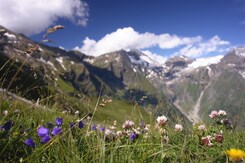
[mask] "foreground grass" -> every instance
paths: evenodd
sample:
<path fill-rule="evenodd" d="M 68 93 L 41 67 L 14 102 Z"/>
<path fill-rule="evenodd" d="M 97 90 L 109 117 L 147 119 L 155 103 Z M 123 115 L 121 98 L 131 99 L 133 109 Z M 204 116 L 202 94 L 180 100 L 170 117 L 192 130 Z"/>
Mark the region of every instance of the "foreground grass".
<path fill-rule="evenodd" d="M 154 124 L 148 125 L 141 123 L 135 122 L 134 126 L 130 120 L 122 128 L 122 124 L 109 121 L 99 123 L 89 119 L 86 115 L 63 113 L 56 108 L 42 109 L 38 109 L 31 106 L 27 106 L 14 102 L 9 102 L 1 100 L 0 103 L 0 162 L 226 162 L 228 159 L 225 153 L 229 148 L 245 149 L 245 131 L 236 132 L 222 125 L 213 124 L 204 128 L 200 128 L 200 124 L 195 124 L 192 129 L 177 130 L 172 126 L 158 122 L 157 128 Z M 38 136 L 37 130 L 42 126 L 49 129 L 50 140 L 41 143 L 43 137 Z M 62 132 L 52 135 L 51 132 L 57 124 L 56 120 L 59 116 L 63 121 L 59 126 Z M 31 138 L 35 143 L 35 145 L 25 144 L 26 140 Z M 209 142 L 202 139 L 208 136 L 212 136 Z M 222 135 L 220 141 L 216 140 L 216 134 Z M 103 108 L 98 112 L 102 115 Z"/>

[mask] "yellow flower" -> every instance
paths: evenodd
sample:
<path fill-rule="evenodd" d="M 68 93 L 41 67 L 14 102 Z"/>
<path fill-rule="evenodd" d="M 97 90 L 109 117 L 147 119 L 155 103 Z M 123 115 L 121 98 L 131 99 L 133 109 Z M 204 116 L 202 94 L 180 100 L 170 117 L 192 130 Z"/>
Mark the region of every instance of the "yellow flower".
<path fill-rule="evenodd" d="M 235 149 L 231 149 L 227 151 L 226 152 L 226 153 L 232 161 L 241 161 L 244 157 L 245 159 L 245 152 L 243 150 Z"/>

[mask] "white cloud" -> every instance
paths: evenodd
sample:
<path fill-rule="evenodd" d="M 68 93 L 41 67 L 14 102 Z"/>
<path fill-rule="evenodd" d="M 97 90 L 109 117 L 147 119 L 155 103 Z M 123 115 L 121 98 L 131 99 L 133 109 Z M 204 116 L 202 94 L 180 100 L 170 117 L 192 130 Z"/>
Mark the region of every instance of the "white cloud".
<path fill-rule="evenodd" d="M 91 39 L 87 37 L 83 41 L 83 45 L 81 48 L 77 47 L 75 49 L 89 55 L 98 56 L 102 54 L 118 50 L 125 49 L 123 50 L 135 49 L 139 49 L 143 50 L 151 47 L 155 47 L 157 46 L 162 49 L 169 49 L 177 47 L 181 45 L 185 45 L 192 44 L 199 42 L 202 40 L 202 36 L 190 37 L 182 37 L 175 35 L 171 35 L 167 33 L 157 35 L 153 33 L 146 32 L 144 33 L 140 33 L 136 31 L 131 27 L 128 27 L 124 28 L 120 28 L 116 30 L 116 31 L 109 34 L 108 34 L 99 40 L 98 41 Z"/>
<path fill-rule="evenodd" d="M 227 41 L 221 40 L 217 35 L 213 37 L 206 42 L 202 42 L 197 44 L 190 44 L 183 48 L 179 51 L 174 53 L 174 55 L 183 55 L 191 57 L 199 57 L 203 55 L 207 54 L 211 52 L 217 52 L 224 51 L 218 47 L 225 45 L 229 45 L 231 44 Z"/>
<path fill-rule="evenodd" d="M 74 23 L 84 26 L 87 24 L 88 18 L 88 6 L 85 2 L 78 0 L 0 0 L 0 24 L 16 32 L 23 33 L 27 35 L 37 34 L 41 32 L 53 24 L 60 18 L 64 18 L 68 19 Z"/>
<path fill-rule="evenodd" d="M 189 64 L 187 69 L 190 68 L 195 68 L 203 66 L 207 66 L 213 64 L 219 63 L 220 61 L 224 56 L 222 55 L 218 55 L 216 56 L 211 57 L 199 58 L 195 60 L 195 61 L 190 64 Z"/>
<path fill-rule="evenodd" d="M 148 50 L 143 50 L 142 53 L 146 54 L 148 57 L 160 64 L 166 63 L 164 62 L 168 59 L 167 58 L 162 56 L 155 53 L 153 53 Z"/>

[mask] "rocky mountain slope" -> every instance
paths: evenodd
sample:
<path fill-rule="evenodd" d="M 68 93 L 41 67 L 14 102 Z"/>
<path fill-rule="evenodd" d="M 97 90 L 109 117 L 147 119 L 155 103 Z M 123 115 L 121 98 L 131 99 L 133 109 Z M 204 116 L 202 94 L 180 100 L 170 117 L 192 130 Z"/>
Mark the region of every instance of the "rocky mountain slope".
<path fill-rule="evenodd" d="M 62 49 L 35 43 L 23 35 L 14 33 L 5 28 L 0 26 L 0 81 L 1 87 L 6 91 L 14 93 L 33 101 L 58 105 L 61 109 L 66 110 L 73 111 L 77 109 L 83 112 L 92 112 L 87 107 L 101 95 L 101 98 L 118 99 L 116 101 L 127 101 L 135 105 L 143 107 L 148 114 L 152 113 L 156 115 L 160 114 L 164 114 L 172 118 L 176 118 L 175 122 L 179 121 L 188 122 L 185 116 L 173 105 L 166 98 L 164 94 L 155 87 L 153 76 L 156 77 L 158 73 L 162 73 L 165 71 L 163 67 L 159 67 L 159 65 L 155 65 L 154 61 L 149 62 L 150 58 L 136 50 L 128 52 L 122 50 L 110 53 L 94 58 L 81 53 L 77 51 L 67 51 Z"/>
<path fill-rule="evenodd" d="M 194 61 L 187 63 L 187 65 L 183 65 L 181 70 L 176 71 L 176 76 L 170 80 L 166 80 L 166 89 L 165 91 L 168 96 L 179 109 L 191 120 L 195 122 L 202 120 L 206 122 L 210 122 L 209 113 L 213 110 L 226 110 L 230 114 L 229 117 L 233 122 L 237 128 L 244 128 L 245 120 L 244 122 L 245 112 L 244 105 L 243 98 L 244 100 L 245 80 L 245 75 L 244 77 L 245 69 L 245 47 L 239 47 L 234 49 L 217 62 L 218 63 L 193 68 Z"/>

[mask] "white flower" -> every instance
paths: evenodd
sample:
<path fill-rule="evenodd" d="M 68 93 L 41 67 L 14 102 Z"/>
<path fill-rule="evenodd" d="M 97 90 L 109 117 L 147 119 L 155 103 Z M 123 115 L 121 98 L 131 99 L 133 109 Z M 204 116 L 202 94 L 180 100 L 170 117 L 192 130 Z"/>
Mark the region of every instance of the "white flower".
<path fill-rule="evenodd" d="M 122 126 L 122 128 L 127 129 L 129 129 L 133 127 L 134 126 L 134 122 L 130 121 L 131 120 L 126 120 Z"/>
<path fill-rule="evenodd" d="M 138 135 L 142 134 L 141 133 L 139 130 L 135 129 L 132 130 Z"/>
<path fill-rule="evenodd" d="M 109 128 L 113 130 L 117 129 L 116 128 L 115 126 L 110 126 Z"/>
<path fill-rule="evenodd" d="M 80 111 L 77 110 L 75 113 L 76 114 L 80 114 Z"/>
<path fill-rule="evenodd" d="M 113 133 L 110 129 L 106 129 L 105 131 L 105 135 L 108 136 L 112 135 Z"/>
<path fill-rule="evenodd" d="M 176 132 L 181 131 L 183 130 L 183 126 L 179 124 L 176 124 L 175 127 L 175 131 L 178 131 Z"/>
<path fill-rule="evenodd" d="M 206 131 L 206 126 L 203 124 L 198 126 L 198 130 L 202 131 Z"/>
<path fill-rule="evenodd" d="M 221 115 L 226 116 L 227 115 L 226 111 L 222 110 L 219 110 L 218 115 Z"/>
<path fill-rule="evenodd" d="M 162 116 L 158 116 L 157 119 L 157 123 L 159 126 L 163 126 L 167 123 L 168 119 L 163 115 Z"/>
<path fill-rule="evenodd" d="M 216 111 L 212 111 L 209 115 L 210 118 L 214 119 L 218 116 L 218 112 Z"/>
<path fill-rule="evenodd" d="M 121 137 L 123 134 L 123 132 L 121 131 L 117 131 L 116 133 L 117 137 Z"/>
<path fill-rule="evenodd" d="M 3 115 L 6 116 L 8 115 L 8 111 L 6 109 L 4 112 L 3 110 Z"/>
<path fill-rule="evenodd" d="M 87 116 L 87 120 L 90 120 L 92 118 L 89 116 Z"/>
<path fill-rule="evenodd" d="M 65 110 L 61 112 L 64 114 L 66 114 L 68 112 Z"/>

